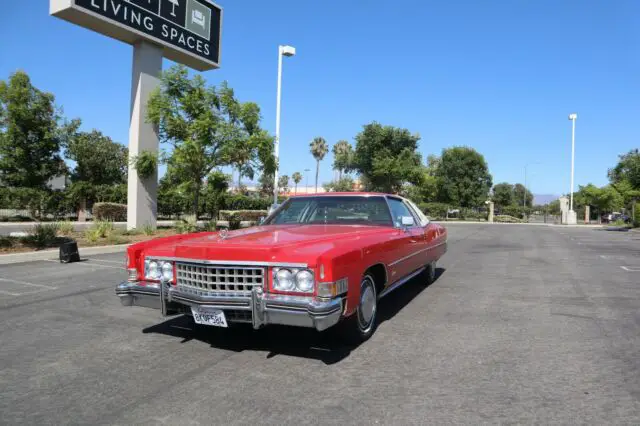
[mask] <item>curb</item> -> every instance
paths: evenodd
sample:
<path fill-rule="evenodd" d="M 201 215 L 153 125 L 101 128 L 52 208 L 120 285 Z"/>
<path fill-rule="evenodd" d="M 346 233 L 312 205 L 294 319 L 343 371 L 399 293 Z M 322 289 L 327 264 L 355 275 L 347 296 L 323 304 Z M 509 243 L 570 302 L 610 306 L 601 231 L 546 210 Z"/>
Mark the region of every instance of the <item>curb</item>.
<path fill-rule="evenodd" d="M 480 224 L 489 225 L 494 225 L 531 226 L 542 226 L 553 227 L 576 228 L 592 229 L 599 228 L 604 228 L 604 225 L 596 224 L 589 224 L 587 225 L 583 224 L 569 225 L 546 223 L 539 223 L 535 222 L 531 223 L 520 223 L 496 222 L 464 221 L 432 221 L 432 223 L 437 223 L 443 225 L 453 225 L 460 224 L 467 225 L 465 224 L 474 225 Z"/>
<path fill-rule="evenodd" d="M 9 254 L 0 255 L 0 265 L 4 265 L 29 262 L 41 260 L 58 260 L 59 256 L 59 249 L 52 249 L 32 252 Z M 127 247 L 131 244 L 119 244 L 121 245 L 100 246 L 80 248 L 79 249 L 81 256 L 125 252 Z"/>

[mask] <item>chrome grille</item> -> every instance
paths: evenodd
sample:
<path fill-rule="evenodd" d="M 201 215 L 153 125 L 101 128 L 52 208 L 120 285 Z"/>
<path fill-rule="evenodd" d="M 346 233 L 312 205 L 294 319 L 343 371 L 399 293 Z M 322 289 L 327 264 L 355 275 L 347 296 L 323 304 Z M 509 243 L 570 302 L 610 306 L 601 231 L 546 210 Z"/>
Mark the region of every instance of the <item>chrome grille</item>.
<path fill-rule="evenodd" d="M 265 268 L 261 267 L 249 266 L 219 265 L 204 265 L 178 262 L 176 265 L 176 276 L 178 288 L 182 291 L 199 295 L 212 295 L 219 294 L 226 295 L 239 294 L 248 295 L 255 286 L 264 286 Z"/>

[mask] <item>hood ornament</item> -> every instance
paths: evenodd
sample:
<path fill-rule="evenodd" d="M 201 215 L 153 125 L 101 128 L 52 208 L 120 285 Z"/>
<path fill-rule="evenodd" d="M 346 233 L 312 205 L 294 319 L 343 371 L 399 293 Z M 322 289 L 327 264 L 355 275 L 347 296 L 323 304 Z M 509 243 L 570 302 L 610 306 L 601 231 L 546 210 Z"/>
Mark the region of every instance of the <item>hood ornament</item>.
<path fill-rule="evenodd" d="M 228 229 L 224 228 L 220 230 L 218 234 L 221 240 L 223 240 L 227 239 L 228 235 Z"/>

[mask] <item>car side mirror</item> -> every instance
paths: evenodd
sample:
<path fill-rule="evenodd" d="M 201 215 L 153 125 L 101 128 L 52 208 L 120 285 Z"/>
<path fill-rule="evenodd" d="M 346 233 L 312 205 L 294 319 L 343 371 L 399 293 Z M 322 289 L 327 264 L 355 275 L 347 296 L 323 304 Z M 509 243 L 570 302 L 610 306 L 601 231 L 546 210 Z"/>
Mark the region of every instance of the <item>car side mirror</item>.
<path fill-rule="evenodd" d="M 414 218 L 410 216 L 402 216 L 401 219 L 401 223 L 403 227 L 409 227 L 414 225 Z"/>

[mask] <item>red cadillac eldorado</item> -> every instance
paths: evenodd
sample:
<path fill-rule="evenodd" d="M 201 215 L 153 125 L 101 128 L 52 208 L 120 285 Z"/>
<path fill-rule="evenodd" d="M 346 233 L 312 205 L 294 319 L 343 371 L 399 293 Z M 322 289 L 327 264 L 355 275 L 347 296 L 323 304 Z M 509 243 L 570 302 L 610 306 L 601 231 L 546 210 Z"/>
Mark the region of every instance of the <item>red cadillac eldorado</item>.
<path fill-rule="evenodd" d="M 434 281 L 437 261 L 447 250 L 447 232 L 444 227 L 430 222 L 412 202 L 398 196 L 375 193 L 328 193 L 291 197 L 274 211 L 258 226 L 241 230 L 189 234 L 157 239 L 132 245 L 128 248 L 127 257 L 128 280 L 117 286 L 116 292 L 124 306 L 141 306 L 160 309 L 163 315 L 182 313 L 192 316 L 197 324 L 226 327 L 231 323 L 242 322 L 251 323 L 255 329 L 271 324 L 311 327 L 321 331 L 337 325 L 354 341 L 364 341 L 375 332 L 378 300 L 421 273 L 425 282 Z"/>

